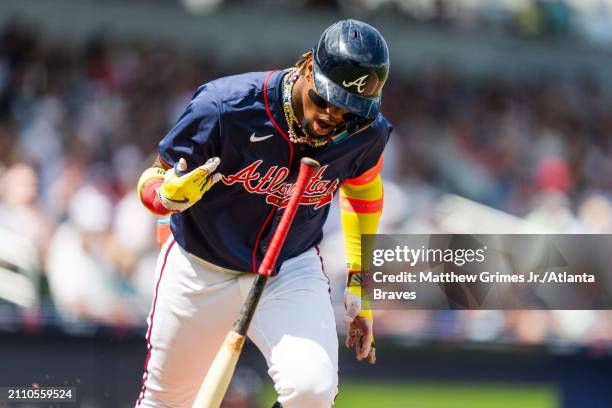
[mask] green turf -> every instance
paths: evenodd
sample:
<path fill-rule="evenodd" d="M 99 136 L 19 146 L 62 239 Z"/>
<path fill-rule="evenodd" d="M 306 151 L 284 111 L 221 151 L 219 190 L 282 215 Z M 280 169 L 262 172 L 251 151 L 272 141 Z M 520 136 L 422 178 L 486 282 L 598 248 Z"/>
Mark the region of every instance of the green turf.
<path fill-rule="evenodd" d="M 470 383 L 454 384 L 443 383 L 343 381 L 340 387 L 340 393 L 333 408 L 469 408 L 557 408 L 561 406 L 558 392 L 553 386 L 541 385 L 534 386 L 517 384 L 513 385 Z M 274 390 L 270 387 L 266 389 L 260 400 L 262 408 L 270 408 L 275 398 Z"/>

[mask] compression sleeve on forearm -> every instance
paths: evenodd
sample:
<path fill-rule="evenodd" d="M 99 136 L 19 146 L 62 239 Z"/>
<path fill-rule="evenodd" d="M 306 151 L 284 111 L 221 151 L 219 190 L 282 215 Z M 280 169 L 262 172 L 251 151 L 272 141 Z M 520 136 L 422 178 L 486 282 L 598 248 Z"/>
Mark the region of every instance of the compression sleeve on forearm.
<path fill-rule="evenodd" d="M 377 232 L 379 220 L 382 212 L 383 200 L 383 184 L 379 173 L 382 166 L 382 156 L 377 165 L 356 178 L 347 180 L 340 188 L 340 206 L 346 252 L 347 267 L 349 274 L 348 284 L 357 284 L 361 282 L 351 282 L 351 274 L 358 274 L 363 271 L 364 266 L 361 259 L 361 234 L 373 234 Z"/>

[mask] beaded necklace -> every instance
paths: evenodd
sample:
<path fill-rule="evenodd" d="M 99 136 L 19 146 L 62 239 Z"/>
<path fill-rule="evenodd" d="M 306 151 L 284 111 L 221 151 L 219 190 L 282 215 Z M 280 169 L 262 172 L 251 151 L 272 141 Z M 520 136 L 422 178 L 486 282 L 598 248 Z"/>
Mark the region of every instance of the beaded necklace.
<path fill-rule="evenodd" d="M 286 74 L 283 80 L 283 108 L 288 127 L 288 136 L 292 143 L 306 143 L 313 147 L 320 147 L 326 144 L 329 138 L 315 138 L 311 137 L 306 129 L 302 127 L 296 117 L 293 109 L 291 97 L 293 88 L 299 77 L 299 72 L 295 68 Z M 296 125 L 304 136 L 298 136 L 295 130 Z"/>

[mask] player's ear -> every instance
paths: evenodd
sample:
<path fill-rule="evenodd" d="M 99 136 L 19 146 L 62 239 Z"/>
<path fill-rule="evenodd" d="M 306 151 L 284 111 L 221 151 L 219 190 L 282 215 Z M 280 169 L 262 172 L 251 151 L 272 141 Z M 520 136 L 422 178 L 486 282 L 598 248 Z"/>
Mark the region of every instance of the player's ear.
<path fill-rule="evenodd" d="M 305 69 L 306 72 L 305 73 L 307 78 L 310 79 L 313 75 L 313 63 L 312 58 L 310 58 L 307 63 Z"/>

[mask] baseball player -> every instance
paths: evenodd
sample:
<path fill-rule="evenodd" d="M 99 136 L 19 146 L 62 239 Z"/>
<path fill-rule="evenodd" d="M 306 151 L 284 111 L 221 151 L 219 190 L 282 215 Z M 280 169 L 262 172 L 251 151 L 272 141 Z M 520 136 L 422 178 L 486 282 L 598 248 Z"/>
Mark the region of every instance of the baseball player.
<path fill-rule="evenodd" d="M 164 244 L 158 260 L 154 298 L 148 320 L 148 353 L 138 407 L 190 407 L 212 360 L 238 315 L 295 183 L 301 157 L 309 156 L 322 164 L 309 183 L 288 236 L 251 323 L 248 335 L 265 357 L 279 399 L 275 406 L 304 408 L 331 407 L 337 393 L 338 340 L 327 280 L 317 248 L 333 196 L 339 189 L 348 268 L 345 319 L 350 326 L 346 347 L 355 347 L 357 360 L 375 361 L 372 331 L 373 315 L 361 297 L 360 233 L 375 233 L 382 208 L 382 183 L 379 175 L 383 151 L 392 128 L 380 112 L 381 92 L 389 71 L 388 47 L 378 30 L 362 22 L 346 19 L 327 28 L 314 49 L 301 57 L 292 69 L 246 74 L 218 79 L 200 86 L 183 114 L 159 145 L 159 157 L 154 166 L 144 171 L 139 181 L 138 192 L 145 207 L 159 216 L 170 214 L 171 235 Z"/>

